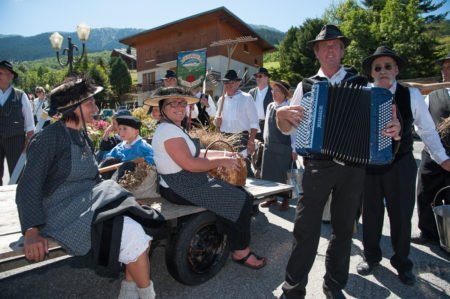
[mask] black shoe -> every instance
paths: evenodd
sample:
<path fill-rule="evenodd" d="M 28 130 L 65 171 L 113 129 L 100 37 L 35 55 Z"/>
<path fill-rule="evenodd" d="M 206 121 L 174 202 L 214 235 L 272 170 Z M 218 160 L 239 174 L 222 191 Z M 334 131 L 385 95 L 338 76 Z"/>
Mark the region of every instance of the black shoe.
<path fill-rule="evenodd" d="M 411 237 L 411 243 L 419 244 L 424 245 L 438 245 L 439 243 L 439 241 L 435 239 L 428 236 L 422 232 L 418 233 L 420 234 Z"/>
<path fill-rule="evenodd" d="M 411 272 L 413 271 L 406 271 L 402 272 L 398 272 L 398 276 L 400 281 L 404 284 L 409 285 L 414 285 L 416 278 L 415 280 L 415 275 Z"/>
<path fill-rule="evenodd" d="M 336 290 L 334 291 L 330 289 L 324 284 L 323 287 L 323 291 L 326 296 L 327 299 L 344 299 L 346 298 L 342 291 L 343 290 Z"/>
<path fill-rule="evenodd" d="M 357 267 L 357 273 L 364 276 L 369 274 L 372 272 L 373 268 L 379 264 L 378 262 L 374 263 L 369 262 L 365 260 L 364 260 L 358 264 Z"/>

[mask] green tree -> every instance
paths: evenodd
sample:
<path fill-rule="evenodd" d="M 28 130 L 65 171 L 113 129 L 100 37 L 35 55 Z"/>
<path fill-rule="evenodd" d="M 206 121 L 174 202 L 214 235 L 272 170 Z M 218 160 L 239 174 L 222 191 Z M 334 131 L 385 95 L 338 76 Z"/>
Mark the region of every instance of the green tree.
<path fill-rule="evenodd" d="M 110 102 L 108 99 L 109 88 L 108 77 L 105 72 L 103 68 L 99 65 L 92 65 L 88 72 L 89 75 L 96 85 L 104 87 L 104 90 L 94 96 L 96 104 L 99 108 L 99 109 L 103 109 L 107 107 L 111 107 Z"/>
<path fill-rule="evenodd" d="M 111 89 L 117 98 L 120 103 L 120 97 L 125 94 L 129 92 L 131 88 L 132 80 L 127 66 L 125 62 L 120 58 L 116 58 L 113 62 L 111 66 L 111 70 L 109 74 L 109 80 L 111 87 Z"/>

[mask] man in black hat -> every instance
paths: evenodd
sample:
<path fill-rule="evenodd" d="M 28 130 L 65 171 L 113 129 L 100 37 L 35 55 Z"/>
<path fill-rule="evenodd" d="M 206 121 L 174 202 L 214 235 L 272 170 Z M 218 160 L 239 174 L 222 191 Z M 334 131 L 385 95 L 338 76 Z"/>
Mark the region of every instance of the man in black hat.
<path fill-rule="evenodd" d="M 417 197 L 418 225 L 420 232 L 417 236 L 412 237 L 411 242 L 423 244 L 438 244 L 439 237 L 432 209 L 431 204 L 437 192 L 442 188 L 450 185 L 450 173 L 445 170 L 432 159 L 428 150 L 425 147 L 422 152 L 422 157 L 418 175 L 417 190 Z M 446 87 L 432 92 L 426 96 L 425 101 L 428 106 L 431 116 L 437 128 L 441 125 L 442 121 L 450 116 L 450 88 Z M 442 69 L 442 78 L 443 82 L 450 82 L 450 51 L 445 58 L 436 61 L 436 64 L 440 65 Z M 450 153 L 450 143 L 449 136 L 444 138 L 442 143 L 448 156 Z M 450 198 L 450 194 L 448 190 L 441 195 L 445 195 L 445 198 Z"/>
<path fill-rule="evenodd" d="M 241 151 L 245 149 L 247 150 L 247 155 L 251 155 L 255 149 L 255 136 L 259 129 L 258 117 L 254 100 L 248 93 L 242 92 L 239 87 L 242 78 L 238 78 L 237 74 L 235 70 L 228 70 L 223 79 L 224 83 L 224 88 L 226 92 L 224 98 L 221 97 L 218 101 L 218 106 L 221 107 L 223 101 L 223 110 L 221 115 L 219 115 L 220 109 L 218 109 L 214 122 L 217 128 L 219 128 L 221 132 L 240 135 L 240 146 L 238 150 Z M 248 175 L 253 176 L 251 168 L 247 167 Z"/>
<path fill-rule="evenodd" d="M 291 255 L 286 268 L 286 277 L 283 288 L 283 298 L 304 298 L 306 293 L 306 287 L 308 276 L 314 261 L 320 236 L 322 213 L 331 191 L 333 191 L 333 198 L 331 202 L 331 223 L 333 230 L 326 255 L 326 273 L 324 277 L 323 290 L 327 297 L 334 298 L 344 298 L 342 291 L 347 282 L 351 243 L 354 223 L 359 205 L 364 181 L 364 168 L 347 165 L 333 161 L 332 157 L 324 155 L 311 155 L 305 158 L 306 164 L 303 180 L 303 195 L 298 201 L 294 227 L 294 241 Z M 293 134 L 304 117 L 303 109 L 299 104 L 303 94 L 311 91 L 313 83 L 320 81 L 326 81 L 333 83 L 347 82 L 359 85 L 367 85 L 367 79 L 358 75 L 352 67 L 344 68 L 341 63 L 345 47 L 350 44 L 350 40 L 344 36 L 335 25 L 325 25 L 315 39 L 306 44 L 313 49 L 321 67 L 315 76 L 305 79 L 298 85 L 290 106 L 282 107 L 277 110 L 277 124 L 284 134 Z M 394 137 L 399 131 L 398 122 L 391 123 L 385 132 L 387 136 Z"/>
<path fill-rule="evenodd" d="M 260 130 L 256 135 L 256 139 L 263 142 L 264 138 L 263 137 L 265 117 L 265 113 L 269 104 L 269 103 L 273 102 L 272 90 L 268 83 L 271 76 L 266 68 L 261 67 L 255 75 L 257 86 L 249 91 L 249 93 L 255 101 L 258 117 L 259 122 Z"/>
<path fill-rule="evenodd" d="M 165 76 L 161 78 L 163 80 L 164 86 L 165 87 L 173 87 L 178 85 L 178 83 L 176 77 L 176 72 L 172 70 L 167 70 Z"/>
<path fill-rule="evenodd" d="M 12 80 L 18 77 L 18 74 L 13 70 L 13 66 L 7 61 L 4 60 L 0 62 L 0 185 L 2 185 L 3 172 L 4 170 L 3 164 L 6 156 L 10 175 L 12 173 L 21 154 L 25 150 L 26 140 L 30 139 L 34 132 L 35 126 L 31 106 L 27 96 L 24 92 L 16 88 L 11 84 Z"/>
<path fill-rule="evenodd" d="M 390 260 L 392 266 L 397 270 L 400 281 L 408 286 L 415 283 L 415 277 L 412 271 L 413 266 L 412 261 L 408 258 L 410 246 L 411 230 L 411 221 L 415 200 L 415 185 L 417 168 L 413 153 L 413 144 L 412 129 L 414 125 L 418 134 L 430 152 L 432 158 L 446 170 L 450 170 L 450 160 L 443 148 L 431 117 L 419 89 L 404 87 L 396 81 L 396 76 L 407 66 L 407 61 L 387 46 L 379 46 L 374 54 L 364 59 L 362 66 L 365 73 L 374 79 L 372 86 L 388 88 L 392 92 L 397 108 L 397 112 L 402 121 L 401 141 L 394 160 L 391 164 L 380 167 L 367 167 L 364 189 L 363 208 L 363 233 L 364 259 L 357 267 L 358 274 L 365 275 L 371 273 L 373 269 L 382 259 L 381 249 L 379 245 L 382 230 L 384 214 L 384 200 L 391 223 L 391 236 L 394 253 Z"/>

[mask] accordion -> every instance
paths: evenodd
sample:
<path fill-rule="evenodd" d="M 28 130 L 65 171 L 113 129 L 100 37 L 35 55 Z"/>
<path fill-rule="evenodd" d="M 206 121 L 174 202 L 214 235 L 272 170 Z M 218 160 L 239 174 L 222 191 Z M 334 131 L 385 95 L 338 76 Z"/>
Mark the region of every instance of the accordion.
<path fill-rule="evenodd" d="M 346 83 L 338 85 L 332 85 L 327 82 L 318 82 L 313 84 L 311 92 L 306 93 L 301 100 L 300 106 L 304 108 L 305 119 L 300 123 L 296 135 L 296 152 L 301 156 L 327 155 L 338 161 L 358 165 L 383 165 L 389 163 L 392 159 L 392 139 L 381 134 L 385 127 L 392 119 L 392 94 L 388 89 L 377 87 L 370 88 Z"/>

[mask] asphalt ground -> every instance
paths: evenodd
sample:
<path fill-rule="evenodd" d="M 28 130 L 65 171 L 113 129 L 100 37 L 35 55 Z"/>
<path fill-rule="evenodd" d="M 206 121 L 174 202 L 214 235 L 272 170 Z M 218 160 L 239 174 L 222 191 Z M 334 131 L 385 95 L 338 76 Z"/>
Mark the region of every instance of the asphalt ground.
<path fill-rule="evenodd" d="M 158 298 L 277 298 L 281 293 L 281 286 L 284 280 L 285 268 L 289 256 L 292 243 L 292 232 L 296 201 L 291 201 L 289 211 L 279 212 L 278 207 L 260 208 L 261 213 L 253 220 L 251 248 L 268 259 L 267 264 L 263 269 L 257 270 L 246 268 L 233 262 L 230 256 L 220 272 L 210 280 L 198 286 L 186 286 L 173 279 L 168 273 L 165 263 L 164 247 L 157 247 L 151 256 L 151 275 Z M 356 266 L 362 259 L 362 224 L 358 223 L 358 232 L 354 237 L 352 244 L 348 283 L 343 293 L 349 298 L 450 298 L 450 272 L 449 255 L 445 254 L 438 246 L 427 246 L 412 244 L 410 257 L 414 264 L 414 272 L 417 279 L 415 286 L 405 286 L 398 280 L 395 269 L 390 265 L 389 259 L 393 254 L 389 233 L 389 220 L 386 213 L 381 243 L 383 258 L 379 267 L 376 267 L 371 275 L 361 276 L 356 273 Z M 112 279 L 99 276 L 92 270 L 88 268 L 89 259 L 81 257 L 72 257 L 43 266 L 29 266 L 34 269 L 7 277 L 0 275 L 0 298 L 117 298 L 120 286 L 120 279 Z M 319 246 L 314 265 L 310 273 L 307 288 L 307 298 L 325 298 L 322 292 L 322 278 L 325 273 L 325 255 L 331 231 L 330 224 L 323 224 Z M 423 146 L 421 142 L 415 142 L 415 157 L 420 160 L 420 151 Z M 417 224 L 417 211 L 415 211 L 412 222 L 413 234 L 418 233 Z"/>

